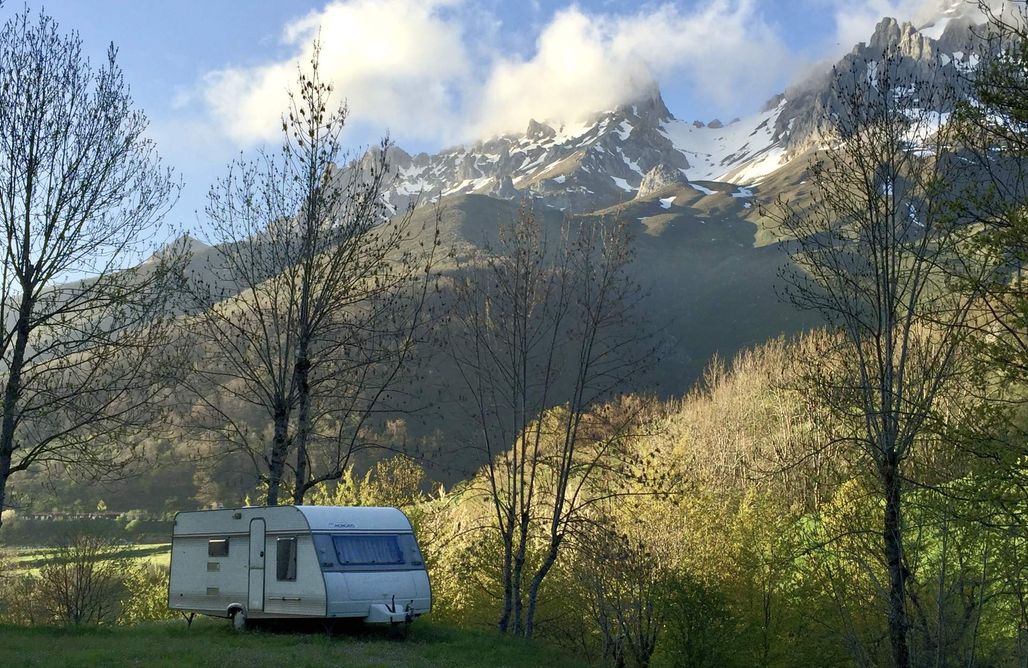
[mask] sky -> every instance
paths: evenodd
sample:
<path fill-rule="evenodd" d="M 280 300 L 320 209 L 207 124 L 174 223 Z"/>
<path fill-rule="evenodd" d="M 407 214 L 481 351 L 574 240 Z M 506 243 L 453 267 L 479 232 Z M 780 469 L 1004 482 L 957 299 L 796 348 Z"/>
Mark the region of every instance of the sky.
<path fill-rule="evenodd" d="M 99 62 L 112 41 L 136 103 L 150 118 L 150 132 L 166 162 L 176 171 L 185 186 L 168 222 L 185 229 L 201 229 L 206 192 L 234 157 L 277 142 L 287 87 L 295 80 L 297 63 L 309 60 L 313 40 L 320 34 L 323 70 L 349 106 L 346 140 L 355 154 L 387 135 L 407 152 L 428 151 L 524 128 L 530 118 L 561 123 L 629 101 L 658 82 L 665 102 L 676 117 L 688 120 L 730 119 L 756 112 L 766 100 L 814 69 L 825 66 L 868 37 L 883 15 L 923 22 L 950 0 L 669 0 L 654 2 L 601 0 L 283 0 L 8 0 L 0 10 L 0 22 L 26 7 L 52 15 L 65 31 L 77 30 L 91 59 Z"/>

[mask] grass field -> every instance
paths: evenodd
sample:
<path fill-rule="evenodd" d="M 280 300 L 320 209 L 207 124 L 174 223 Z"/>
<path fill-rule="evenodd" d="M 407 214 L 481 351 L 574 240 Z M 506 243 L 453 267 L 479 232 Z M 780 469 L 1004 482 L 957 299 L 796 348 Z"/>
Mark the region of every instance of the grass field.
<path fill-rule="evenodd" d="M 58 666 L 65 667 L 118 666 L 208 666 L 222 668 L 229 666 L 284 666 L 291 668 L 320 666 L 509 667 L 559 666 L 565 668 L 589 665 L 549 644 L 504 638 L 486 629 L 460 629 L 434 622 L 430 617 L 415 621 L 405 639 L 392 638 L 387 628 L 358 626 L 328 634 L 316 625 L 297 632 L 261 628 L 241 634 L 233 632 L 227 620 L 199 617 L 189 628 L 183 619 L 129 626 L 99 627 L 21 627 L 0 625 L 0 666 Z M 53 551 L 45 548 L 9 548 L 0 551 L 0 557 L 10 565 L 12 573 L 32 574 Z M 167 565 L 171 551 L 168 543 L 126 545 L 115 554 L 120 558 Z"/>
<path fill-rule="evenodd" d="M 74 667 L 111 666 L 209 666 L 219 668 L 230 666 L 284 666 L 298 668 L 319 666 L 500 667 L 558 666 L 565 668 L 589 665 L 547 644 L 499 637 L 491 631 L 458 629 L 437 624 L 428 619 L 418 620 L 413 624 L 406 639 L 391 638 L 385 629 L 366 629 L 334 634 L 255 631 L 239 634 L 232 631 L 227 621 L 214 619 L 197 619 L 190 629 L 183 620 L 130 627 L 84 628 L 21 628 L 0 626 L 0 666 L 51 666 Z"/>
<path fill-rule="evenodd" d="M 0 561 L 6 561 L 12 567 L 12 573 L 32 573 L 38 570 L 48 555 L 55 551 L 51 548 L 9 548 L 0 550 Z M 128 559 L 135 561 L 144 561 L 168 567 L 170 559 L 170 543 L 153 543 L 151 544 L 127 545 L 117 550 L 113 557 Z"/>

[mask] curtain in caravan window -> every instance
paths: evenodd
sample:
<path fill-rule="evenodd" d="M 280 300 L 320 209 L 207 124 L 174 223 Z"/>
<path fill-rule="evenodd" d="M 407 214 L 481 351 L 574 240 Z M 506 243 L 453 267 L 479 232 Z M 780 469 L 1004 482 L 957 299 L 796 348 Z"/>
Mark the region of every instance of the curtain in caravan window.
<path fill-rule="evenodd" d="M 338 560 L 341 565 L 397 565 L 405 563 L 404 556 L 399 544 L 398 536 L 392 535 L 353 535 L 351 536 L 337 536 L 333 539 Z"/>

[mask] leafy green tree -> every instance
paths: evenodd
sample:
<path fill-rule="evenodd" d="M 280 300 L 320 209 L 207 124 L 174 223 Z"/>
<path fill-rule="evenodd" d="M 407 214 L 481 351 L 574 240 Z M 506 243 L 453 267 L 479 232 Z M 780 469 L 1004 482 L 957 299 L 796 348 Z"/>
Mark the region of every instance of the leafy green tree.
<path fill-rule="evenodd" d="M 785 297 L 798 306 L 819 312 L 841 336 L 838 356 L 848 366 L 841 383 L 811 367 L 812 389 L 823 394 L 845 419 L 843 437 L 864 456 L 879 483 L 883 502 L 881 549 L 888 569 L 887 618 L 893 662 L 900 667 L 910 666 L 908 585 L 912 564 L 906 555 L 903 498 L 909 485 L 914 444 L 927 427 L 941 392 L 961 375 L 959 351 L 965 337 L 964 326 L 976 295 L 952 289 L 947 270 L 959 265 L 971 230 L 953 217 L 952 202 L 962 163 L 949 153 L 954 140 L 950 126 L 937 123 L 939 115 L 957 104 L 952 90 L 939 75 L 924 77 L 909 71 L 899 53 L 887 48 L 877 60 L 855 63 L 850 70 L 832 73 L 837 105 L 819 141 L 826 148 L 810 164 L 811 202 L 800 207 L 781 200 L 767 212 L 779 225 L 794 264 L 785 274 Z"/>
<path fill-rule="evenodd" d="M 961 146 L 969 155 L 965 169 L 973 175 L 971 188 L 961 193 L 962 213 L 973 219 L 980 231 L 969 249 L 959 277 L 969 290 L 981 296 L 978 316 L 968 324 L 982 363 L 973 387 L 984 400 L 966 414 L 955 435 L 980 462 L 973 489 L 964 490 L 965 494 L 988 496 L 996 514 L 989 522 L 1002 523 L 1025 536 L 1028 519 L 1018 509 L 1024 507 L 1028 485 L 1023 463 L 1028 455 L 1024 389 L 1028 384 L 1028 285 L 1024 271 L 1028 258 L 1028 55 L 1028 9 L 1022 3 L 978 3 L 989 21 L 979 30 L 978 67 L 973 78 L 974 101 L 961 107 L 957 116 Z"/>

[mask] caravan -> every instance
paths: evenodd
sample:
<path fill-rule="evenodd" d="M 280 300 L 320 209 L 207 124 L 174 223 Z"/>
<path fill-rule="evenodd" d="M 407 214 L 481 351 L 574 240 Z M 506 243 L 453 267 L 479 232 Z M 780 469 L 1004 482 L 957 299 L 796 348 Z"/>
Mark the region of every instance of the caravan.
<path fill-rule="evenodd" d="M 294 506 L 273 506 L 177 513 L 174 523 L 169 588 L 169 608 L 179 611 L 231 618 L 236 629 L 246 628 L 247 620 L 277 618 L 360 618 L 372 623 L 403 623 L 431 610 L 430 580 L 408 518 L 397 508 Z"/>

